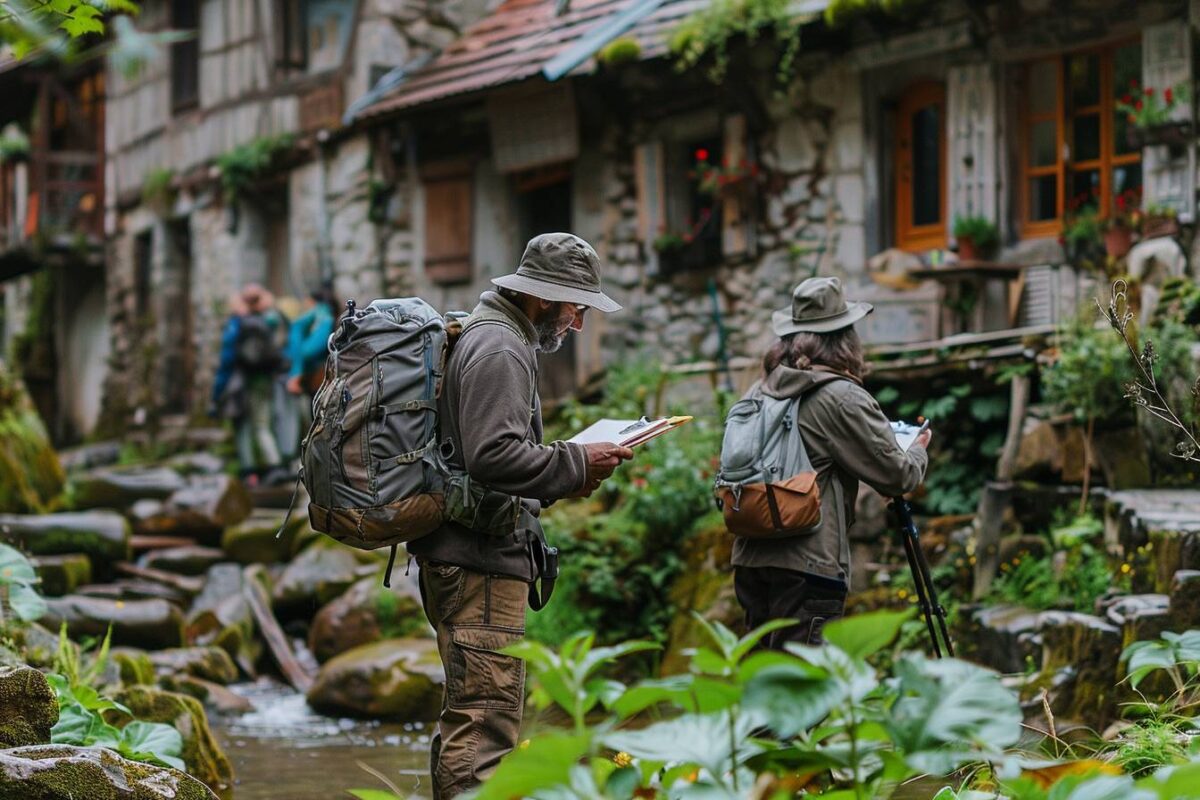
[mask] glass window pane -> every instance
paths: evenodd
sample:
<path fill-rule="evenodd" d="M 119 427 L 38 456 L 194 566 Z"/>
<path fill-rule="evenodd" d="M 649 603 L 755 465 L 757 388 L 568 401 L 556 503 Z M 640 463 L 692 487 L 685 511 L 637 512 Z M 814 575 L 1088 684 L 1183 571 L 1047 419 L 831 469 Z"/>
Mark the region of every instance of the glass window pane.
<path fill-rule="evenodd" d="M 1067 79 L 1069 90 L 1069 96 L 1072 108 L 1078 108 L 1096 105 L 1100 103 L 1100 75 L 1099 56 L 1095 54 L 1078 54 L 1068 58 L 1067 65 Z"/>
<path fill-rule="evenodd" d="M 911 205 L 913 226 L 933 225 L 941 222 L 940 151 L 941 122 L 938 105 L 930 105 L 919 110 L 912 116 L 912 144 L 913 172 Z"/>
<path fill-rule="evenodd" d="M 1057 124 L 1053 119 L 1034 123 L 1031 129 L 1030 158 L 1030 166 L 1048 166 L 1056 164 L 1058 159 L 1057 146 Z"/>
<path fill-rule="evenodd" d="M 1100 180 L 1100 174 L 1098 170 L 1084 170 L 1070 173 L 1069 179 L 1069 198 L 1068 209 L 1073 211 L 1085 208 L 1098 208 L 1099 204 Z"/>
<path fill-rule="evenodd" d="M 1142 170 L 1140 162 L 1116 167 L 1113 169 L 1111 185 L 1113 194 L 1113 208 L 1118 211 L 1125 211 L 1140 207 L 1142 192 Z M 1123 195 L 1125 199 L 1123 205 L 1118 203 L 1116 199 Z"/>
<path fill-rule="evenodd" d="M 1077 162 L 1093 160 L 1100 158 L 1100 117 L 1097 113 L 1073 118 L 1073 137 L 1072 160 Z"/>
<path fill-rule="evenodd" d="M 1134 94 L 1141 90 L 1141 44 L 1133 43 L 1115 49 L 1113 60 L 1113 92 L 1115 101 L 1132 102 Z M 1119 154 L 1135 152 L 1136 148 L 1131 147 L 1127 140 L 1128 121 L 1126 115 L 1114 110 L 1113 143 L 1115 152 Z"/>
<path fill-rule="evenodd" d="M 1047 175 L 1031 178 L 1029 182 L 1029 217 L 1031 221 L 1039 221 L 1052 220 L 1057 217 L 1057 177 L 1053 175 Z"/>
<path fill-rule="evenodd" d="M 1029 69 L 1029 112 L 1035 115 L 1056 113 L 1058 104 L 1057 89 L 1057 77 L 1058 61 L 1040 61 L 1031 65 Z"/>

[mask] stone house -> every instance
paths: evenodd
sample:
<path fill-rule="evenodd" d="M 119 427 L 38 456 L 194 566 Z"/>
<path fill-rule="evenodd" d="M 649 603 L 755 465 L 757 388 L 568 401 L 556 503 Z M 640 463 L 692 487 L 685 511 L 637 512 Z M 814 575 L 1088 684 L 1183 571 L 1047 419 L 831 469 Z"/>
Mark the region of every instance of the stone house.
<path fill-rule="evenodd" d="M 792 3 L 794 27 L 782 43 L 766 32 L 750 43 L 736 38 L 686 72 L 677 70 L 669 44 L 693 15 L 715 6 L 695 0 L 508 0 L 430 62 L 375 92 L 352 116 L 381 146 L 374 165 L 392 198 L 386 220 L 390 242 L 382 284 L 390 293 L 418 293 L 445 307 L 468 308 L 490 278 L 512 268 L 528 235 L 568 227 L 596 244 L 623 312 L 590 322 L 589 331 L 542 376 L 551 391 L 566 392 L 604 365 L 649 348 L 668 365 L 750 364 L 770 338 L 769 310 L 785 305 L 792 285 L 809 274 L 840 274 L 877 307 L 863 334 L 882 349 L 938 351 L 950 334 L 1014 341 L 1018 331 L 1046 330 L 1090 295 L 1094 281 L 1069 265 L 1059 241 L 1064 218 L 1082 203 L 1112 216 L 1122 195 L 1173 209 L 1188 227 L 1194 219 L 1197 165 L 1191 96 L 1171 111 L 1186 140 L 1171 146 L 1133 141 L 1118 103 L 1132 91 L 1190 88 L 1200 4 L 1184 2 L 909 2 L 847 20 L 849 4 L 807 0 Z M 992 263 L 961 262 L 952 271 L 953 221 L 979 215 L 995 224 L 1003 247 Z M 906 273 L 899 282 L 869 280 L 871 256 L 887 251 L 875 268 Z M 724 73 L 718 82 L 705 76 L 715 62 Z M 826 23 L 831 4 L 838 24 Z"/>
<path fill-rule="evenodd" d="M 133 75 L 107 73 L 105 220 L 107 236 L 107 321 L 111 336 L 110 366 L 104 388 L 104 422 L 113 425 L 195 419 L 206 411 L 229 296 L 248 282 L 259 282 L 280 297 L 301 298 L 325 281 L 342 297 L 372 298 L 384 292 L 380 233 L 372 221 L 376 193 L 370 131 L 344 129 L 339 122 L 349 99 L 362 96 L 383 74 L 441 49 L 488 6 L 485 0 L 146 0 L 136 24 L 142 31 L 194 31 L 193 37 L 176 42 Z"/>
<path fill-rule="evenodd" d="M 104 301 L 103 163 L 105 106 L 104 76 L 95 61 L 65 66 L 45 60 L 19 62 L 0 54 L 0 335 L 0 361 L 13 358 L 41 415 L 56 438 L 70 438 L 92 426 L 99 414 L 108 343 Z"/>

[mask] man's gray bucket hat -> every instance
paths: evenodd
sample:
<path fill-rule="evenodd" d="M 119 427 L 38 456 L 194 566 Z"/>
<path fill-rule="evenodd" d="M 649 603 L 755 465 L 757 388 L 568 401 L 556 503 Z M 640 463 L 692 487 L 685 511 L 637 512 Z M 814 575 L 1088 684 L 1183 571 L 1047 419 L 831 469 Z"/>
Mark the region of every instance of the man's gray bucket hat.
<path fill-rule="evenodd" d="M 528 243 L 516 272 L 491 280 L 495 285 L 552 302 L 572 303 L 594 308 L 606 313 L 620 310 L 621 306 L 601 291 L 599 258 L 592 246 L 579 237 L 568 233 L 547 233 L 535 237 Z"/>
<path fill-rule="evenodd" d="M 791 307 L 774 312 L 772 321 L 775 333 L 781 337 L 801 332 L 827 333 L 851 326 L 873 310 L 873 305 L 863 302 L 846 302 L 841 283 L 838 277 L 814 277 L 805 280 L 793 290 Z"/>

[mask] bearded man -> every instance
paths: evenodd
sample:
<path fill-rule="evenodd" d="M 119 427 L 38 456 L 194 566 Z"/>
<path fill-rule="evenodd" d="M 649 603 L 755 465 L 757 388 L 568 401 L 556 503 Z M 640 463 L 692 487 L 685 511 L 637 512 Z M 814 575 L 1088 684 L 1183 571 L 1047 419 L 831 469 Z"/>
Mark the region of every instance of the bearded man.
<path fill-rule="evenodd" d="M 424 610 L 435 630 L 446 679 L 442 708 L 432 743 L 431 764 L 434 798 L 452 798 L 478 785 L 516 744 L 522 716 L 525 680 L 523 661 L 497 652 L 524 636 L 526 604 L 541 605 L 536 581 L 553 582 L 555 553 L 546 548 L 538 519 L 540 508 L 557 499 L 590 495 L 632 451 L 614 444 L 580 444 L 558 441 L 544 445 L 536 354 L 557 352 L 572 331 L 582 331 L 589 308 L 608 313 L 621 308 L 601 291 L 599 256 L 587 242 L 568 233 L 549 233 L 531 239 L 515 273 L 494 279 L 498 291 L 484 291 L 450 354 L 440 405 L 443 453 L 452 469 L 462 471 L 489 496 L 506 495 L 521 498 L 511 529 L 505 524 L 499 534 L 487 507 L 479 510 L 489 523 L 474 528 L 453 522 L 407 545 L 410 555 L 417 559 Z"/>

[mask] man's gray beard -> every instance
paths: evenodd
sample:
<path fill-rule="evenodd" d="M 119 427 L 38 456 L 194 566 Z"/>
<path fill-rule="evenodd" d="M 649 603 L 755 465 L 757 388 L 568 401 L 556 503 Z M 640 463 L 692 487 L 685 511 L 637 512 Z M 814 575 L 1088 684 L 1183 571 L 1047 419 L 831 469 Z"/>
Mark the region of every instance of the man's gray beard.
<path fill-rule="evenodd" d="M 560 349 L 566 338 L 566 334 L 559 335 L 557 331 L 557 320 L 552 320 L 535 325 L 535 329 L 538 337 L 538 348 L 540 352 L 548 354 L 556 352 Z"/>

